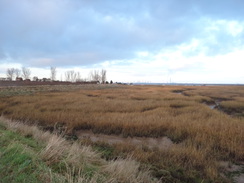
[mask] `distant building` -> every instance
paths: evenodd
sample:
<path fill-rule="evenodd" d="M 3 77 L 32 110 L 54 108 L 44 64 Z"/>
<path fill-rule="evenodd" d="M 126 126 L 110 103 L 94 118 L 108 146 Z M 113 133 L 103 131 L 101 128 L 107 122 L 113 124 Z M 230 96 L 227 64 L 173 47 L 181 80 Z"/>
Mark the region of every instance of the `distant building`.
<path fill-rule="evenodd" d="M 0 80 L 1 81 L 6 81 L 8 79 L 6 78 L 1 77 Z"/>
<path fill-rule="evenodd" d="M 43 77 L 42 82 L 51 82 L 51 79 L 49 78 L 44 78 Z"/>
<path fill-rule="evenodd" d="M 39 81 L 37 76 L 34 76 L 33 79 L 33 81 Z"/>
<path fill-rule="evenodd" d="M 23 78 L 21 77 L 16 77 L 16 81 L 23 81 Z"/>
<path fill-rule="evenodd" d="M 6 81 L 12 81 L 12 80 L 9 76 L 7 79 L 6 77 Z"/>
<path fill-rule="evenodd" d="M 76 79 L 76 82 L 83 82 L 83 80 L 81 79 Z"/>

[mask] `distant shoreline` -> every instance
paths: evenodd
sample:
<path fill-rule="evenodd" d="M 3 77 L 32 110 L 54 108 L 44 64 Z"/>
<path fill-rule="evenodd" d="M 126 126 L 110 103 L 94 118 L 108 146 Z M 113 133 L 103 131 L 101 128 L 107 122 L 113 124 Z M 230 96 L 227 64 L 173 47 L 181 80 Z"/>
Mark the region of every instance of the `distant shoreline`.
<path fill-rule="evenodd" d="M 227 84 L 229 83 L 224 84 L 220 84 L 216 83 L 217 84 L 212 83 L 214 84 L 198 83 L 133 83 L 133 85 L 159 85 L 174 86 L 244 86 L 244 84 Z"/>

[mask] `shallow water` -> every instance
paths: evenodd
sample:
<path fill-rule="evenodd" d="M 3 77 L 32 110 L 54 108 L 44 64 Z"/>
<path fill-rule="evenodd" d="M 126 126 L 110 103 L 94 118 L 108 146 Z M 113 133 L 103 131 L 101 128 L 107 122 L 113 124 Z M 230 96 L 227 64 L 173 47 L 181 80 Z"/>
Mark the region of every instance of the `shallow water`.
<path fill-rule="evenodd" d="M 215 109 L 217 106 L 213 104 L 207 106 L 211 109 Z"/>

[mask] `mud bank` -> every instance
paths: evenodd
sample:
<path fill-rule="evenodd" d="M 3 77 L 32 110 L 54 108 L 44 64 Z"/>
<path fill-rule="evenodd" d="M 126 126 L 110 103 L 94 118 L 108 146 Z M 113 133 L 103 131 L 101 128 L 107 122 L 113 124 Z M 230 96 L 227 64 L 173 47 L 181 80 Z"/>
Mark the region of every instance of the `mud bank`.
<path fill-rule="evenodd" d="M 88 139 L 92 141 L 93 142 L 103 142 L 107 143 L 111 145 L 118 144 L 122 143 L 129 144 L 137 146 L 145 146 L 151 149 L 156 148 L 163 150 L 171 148 L 173 145 L 173 144 L 172 140 L 167 137 L 154 138 L 140 137 L 129 137 L 125 138 L 121 136 L 111 135 L 99 134 L 95 134 L 90 130 L 78 130 L 75 135 L 79 138 L 77 139 Z"/>
<path fill-rule="evenodd" d="M 238 164 L 234 164 L 230 162 L 226 161 L 222 161 L 218 163 L 220 164 L 219 165 L 222 170 L 223 168 L 224 173 L 223 176 L 226 177 L 232 177 L 230 178 L 234 181 L 232 182 L 239 183 L 243 183 L 244 181 L 244 162 L 239 162 Z"/>

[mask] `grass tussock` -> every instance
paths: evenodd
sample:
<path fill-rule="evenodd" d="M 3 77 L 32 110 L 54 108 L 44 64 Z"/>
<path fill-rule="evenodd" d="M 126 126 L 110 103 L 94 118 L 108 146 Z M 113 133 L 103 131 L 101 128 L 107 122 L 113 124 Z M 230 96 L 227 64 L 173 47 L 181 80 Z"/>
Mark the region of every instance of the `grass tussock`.
<path fill-rule="evenodd" d="M 114 161 L 110 161 L 110 163 L 109 164 L 104 166 L 104 172 L 108 172 L 112 173 L 112 177 L 116 177 L 116 179 L 120 182 L 132 182 L 130 183 L 139 182 L 150 182 L 149 176 L 148 172 L 142 172 L 138 171 L 140 168 L 140 164 L 137 162 L 131 159 L 128 159 L 128 161 L 124 161 L 123 159 L 118 159 Z M 114 181 L 116 181 L 115 179 Z"/>

